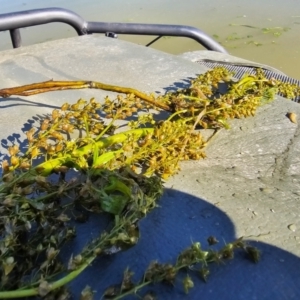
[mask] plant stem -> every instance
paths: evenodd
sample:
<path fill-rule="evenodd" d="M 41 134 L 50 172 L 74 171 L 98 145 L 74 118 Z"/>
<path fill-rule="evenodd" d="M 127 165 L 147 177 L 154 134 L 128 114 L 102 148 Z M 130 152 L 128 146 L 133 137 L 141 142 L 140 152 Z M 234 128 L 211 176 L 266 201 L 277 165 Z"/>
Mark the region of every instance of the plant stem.
<path fill-rule="evenodd" d="M 28 96 L 46 92 L 53 91 L 72 89 L 81 89 L 88 88 L 99 89 L 121 93 L 128 94 L 133 94 L 143 100 L 157 107 L 167 111 L 171 111 L 171 108 L 167 105 L 157 101 L 151 97 L 135 89 L 131 88 L 116 86 L 93 81 L 48 81 L 44 82 L 36 83 L 12 88 L 0 89 L 0 97 L 8 97 L 12 95 Z"/>
<path fill-rule="evenodd" d="M 148 285 L 153 283 L 152 279 L 138 284 L 131 289 L 111 299 L 114 300 L 118 300 L 123 298 L 132 294 L 136 294 L 137 291 Z M 182 265 L 175 266 L 174 268 L 176 272 L 180 271 L 180 270 L 188 267 L 190 266 L 186 264 L 182 264 Z M 159 277 L 156 277 L 155 279 L 155 283 L 160 282 L 161 282 L 165 279 L 165 275 L 164 274 Z M 198 262 L 199 261 L 195 261 L 194 264 Z M 103 295 L 102 298 L 100 299 L 103 299 Z"/>
<path fill-rule="evenodd" d="M 87 260 L 81 267 L 73 271 L 64 277 L 50 284 L 50 288 L 49 292 L 61 287 L 65 285 L 76 278 L 79 274 L 87 268 L 97 256 L 93 256 L 88 259 Z M 0 299 L 8 299 L 21 298 L 25 297 L 38 295 L 38 290 L 37 288 L 33 288 L 31 289 L 22 290 L 8 291 L 0 292 Z"/>
<path fill-rule="evenodd" d="M 100 138 L 112 127 L 114 123 L 117 119 L 117 117 L 116 115 L 106 127 L 95 139 L 95 141 L 99 141 Z"/>
<path fill-rule="evenodd" d="M 181 111 L 177 111 L 170 116 L 166 121 L 169 121 L 175 117 L 175 116 L 180 114 L 183 113 L 187 112 L 187 110 L 179 110 Z"/>
<path fill-rule="evenodd" d="M 73 280 L 85 270 L 85 269 L 99 256 L 93 253 L 95 248 L 100 247 L 108 241 L 112 236 L 118 232 L 122 225 L 116 225 L 111 231 L 105 238 L 101 240 L 99 244 L 95 245 L 91 250 L 90 248 L 88 252 L 85 252 L 85 255 L 90 255 L 82 265 L 77 269 L 71 272 L 65 276 L 58 280 L 50 284 L 50 290 L 49 292 L 61 287 L 67 284 Z M 27 289 L 21 289 L 12 291 L 8 291 L 0 292 L 0 299 L 7 299 L 20 298 L 38 295 L 38 288 L 31 288 Z M 127 219 L 130 220 L 136 217 L 132 215 Z"/>

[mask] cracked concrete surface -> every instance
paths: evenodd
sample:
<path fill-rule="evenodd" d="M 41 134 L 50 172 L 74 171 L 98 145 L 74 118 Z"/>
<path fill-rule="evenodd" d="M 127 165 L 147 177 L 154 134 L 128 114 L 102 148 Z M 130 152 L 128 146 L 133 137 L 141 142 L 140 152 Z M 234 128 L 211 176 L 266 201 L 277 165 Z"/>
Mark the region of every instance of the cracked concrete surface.
<path fill-rule="evenodd" d="M 138 247 L 116 257 L 116 261 L 124 255 L 135 259 L 137 267 L 141 268 L 141 260 L 148 264 L 149 259 L 169 259 L 177 254 L 159 254 L 169 245 L 170 250 L 178 251 L 195 239 L 198 232 L 208 234 L 215 232 L 219 240 L 228 238 L 244 236 L 272 246 L 265 259 L 279 260 L 271 255 L 272 251 L 283 255 L 275 246 L 289 253 L 293 266 L 298 270 L 300 251 L 300 157 L 300 130 L 298 125 L 291 122 L 286 115 L 290 111 L 300 116 L 300 105 L 278 96 L 275 101 L 259 109 L 256 116 L 247 119 L 231 120 L 231 130 L 221 130 L 212 140 L 206 150 L 207 158 L 200 161 L 183 162 L 180 172 L 166 183 L 167 191 L 160 208 L 146 218 L 145 224 L 150 224 L 142 235 L 153 241 L 146 244 L 156 256 L 148 256 Z M 147 92 L 164 92 L 186 86 L 188 79 L 206 71 L 206 68 L 185 59 L 121 41 L 92 35 L 56 41 L 14 50 L 0 52 L 0 88 L 8 87 L 46 80 L 74 80 L 79 79 L 100 81 L 112 84 L 137 88 Z M 88 98 L 95 96 L 98 100 L 111 93 L 97 90 L 55 92 L 28 97 L 13 97 L 0 100 L 0 137 L 1 141 L 0 160 L 4 160 L 8 145 L 15 142 L 24 143 L 24 130 L 43 115 L 66 102 L 75 102 L 79 97 Z M 265 282 L 263 278 L 262 288 L 247 288 L 238 296 L 234 292 L 230 293 L 225 285 L 228 296 L 216 297 L 211 299 L 267 299 L 276 299 L 268 296 L 261 297 Z M 294 282 L 295 289 L 286 297 L 279 294 L 291 285 L 291 281 L 282 287 L 278 282 L 282 279 L 277 282 L 278 287 L 270 288 L 270 292 L 277 293 L 277 299 L 297 299 L 300 282 Z M 177 218 L 182 217 L 181 228 L 176 227 L 177 221 L 169 221 L 168 227 L 163 221 L 173 214 Z M 176 211 L 183 201 L 189 201 L 186 205 L 189 211 Z M 211 286 L 207 285 L 207 293 L 202 289 L 201 295 L 212 295 Z M 214 217 L 219 213 L 226 219 L 225 223 Z M 201 209 L 195 208 L 195 199 L 201 203 Z M 97 279 L 92 276 L 87 283 L 93 287 L 93 281 Z M 165 204 L 171 202 L 168 212 L 164 211 Z M 252 278 L 260 279 L 258 275 L 251 278 L 251 283 L 259 284 Z M 105 270 L 106 261 L 102 262 L 100 270 Z M 112 280 L 103 273 L 105 280 Z M 169 299 L 183 299 L 174 296 Z M 218 59 L 223 59 L 218 53 Z M 120 268 L 117 262 L 115 268 Z"/>

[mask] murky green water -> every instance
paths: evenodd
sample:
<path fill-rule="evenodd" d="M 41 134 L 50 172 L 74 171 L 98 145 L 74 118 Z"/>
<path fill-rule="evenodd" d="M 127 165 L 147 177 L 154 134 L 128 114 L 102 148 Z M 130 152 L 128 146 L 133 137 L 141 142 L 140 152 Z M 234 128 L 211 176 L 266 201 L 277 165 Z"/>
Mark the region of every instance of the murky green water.
<path fill-rule="evenodd" d="M 300 47 L 299 31 L 300 27 L 300 0 L 294 0 L 233 0 L 229 1 L 221 0 L 153 0 L 149 1 L 135 0 L 60 0 L 47 1 L 39 0 L 0 0 L 0 13 L 48 7 L 61 7 L 75 11 L 88 21 L 134 22 L 147 23 L 175 24 L 188 25 L 196 27 L 215 37 L 231 54 L 255 61 L 267 64 L 277 68 L 294 78 L 300 79 L 300 61 L 299 57 Z M 52 39 L 74 36 L 75 32 L 71 27 L 61 24 L 51 24 L 33 28 L 22 29 L 23 46 Z M 204 49 L 192 39 L 171 37 L 173 38 L 164 38 L 155 43 L 151 47 L 170 53 L 178 54 L 183 52 Z M 0 37 L 0 50 L 12 48 L 8 32 L 1 32 Z M 118 37 L 141 44 L 146 44 L 151 41 L 153 37 L 120 36 Z"/>

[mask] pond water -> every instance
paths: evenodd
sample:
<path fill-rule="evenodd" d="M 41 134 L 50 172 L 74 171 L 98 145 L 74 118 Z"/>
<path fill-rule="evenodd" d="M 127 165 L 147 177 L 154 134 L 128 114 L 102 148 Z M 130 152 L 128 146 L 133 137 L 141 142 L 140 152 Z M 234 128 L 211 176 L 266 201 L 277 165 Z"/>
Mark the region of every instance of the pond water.
<path fill-rule="evenodd" d="M 233 0 L 229 1 L 221 0 L 153 0 L 149 1 L 135 0 L 56 0 L 49 1 L 35 0 L 16 0 L 12 1 L 0 0 L 0 13 L 48 7 L 60 7 L 69 9 L 77 13 L 87 20 L 92 21 L 119 22 L 177 24 L 197 27 L 212 36 L 226 48 L 230 54 L 255 61 L 270 65 L 281 70 L 291 77 L 300 79 L 300 61 L 299 57 L 300 47 L 299 31 L 300 27 L 300 1 L 296 0 Z M 63 24 L 50 24 L 37 27 L 21 29 L 23 45 L 27 45 L 54 39 L 75 36 L 73 28 Z M 150 47 L 174 54 L 203 49 L 197 42 L 186 38 L 164 37 Z M 11 49 L 11 44 L 8 32 L 0 32 L 0 50 Z M 119 36 L 119 38 L 142 44 L 148 44 L 154 37 Z"/>

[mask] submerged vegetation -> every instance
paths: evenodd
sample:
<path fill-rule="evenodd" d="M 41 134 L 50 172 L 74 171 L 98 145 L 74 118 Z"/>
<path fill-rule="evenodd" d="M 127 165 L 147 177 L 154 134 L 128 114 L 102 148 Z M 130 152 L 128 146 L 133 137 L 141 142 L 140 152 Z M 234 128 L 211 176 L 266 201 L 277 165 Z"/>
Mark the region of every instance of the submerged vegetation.
<path fill-rule="evenodd" d="M 97 88 L 119 92 L 116 99 L 106 98 L 100 103 L 93 98 L 89 101 L 80 99 L 74 104 L 66 103 L 41 120 L 39 126 L 27 130 L 27 149 L 20 149 L 16 143 L 8 148 L 9 159 L 2 162 L 2 176 L 0 188 L 0 277 L 0 299 L 18 298 L 38 295 L 47 299 L 68 299 L 65 285 L 81 274 L 98 256 L 113 254 L 135 245 L 139 239 L 138 222 L 155 208 L 163 191 L 163 181 L 179 171 L 179 163 L 183 160 L 197 160 L 205 157 L 204 149 L 209 141 L 205 140 L 198 129 L 214 129 L 229 128 L 228 119 L 254 116 L 258 107 L 273 100 L 276 93 L 280 92 L 291 98 L 299 94 L 299 88 L 266 78 L 260 69 L 253 77 L 249 75 L 236 82 L 225 68 L 215 68 L 191 81 L 190 87 L 161 96 L 147 95 L 134 89 L 119 87 L 88 81 L 66 82 L 53 81 L 0 90 L 0 96 L 21 95 L 26 96 L 49 91 L 76 88 Z M 152 262 L 139 282 L 133 283 L 131 271 L 126 270 L 121 284 L 117 287 L 106 290 L 104 297 L 120 299 L 130 294 L 135 294 L 143 287 L 156 282 L 173 282 L 179 271 L 188 269 L 192 266 L 201 273 L 205 281 L 209 273 L 208 263 L 232 258 L 234 249 L 242 249 L 257 263 L 260 253 L 239 238 L 219 251 L 202 250 L 199 243 L 193 243 L 190 248 L 180 253 L 174 265 Z M 109 217 L 110 223 L 105 231 L 88 243 L 80 253 L 74 253 L 67 261 L 61 261 L 60 251 L 66 241 L 76 238 L 76 227 L 87 220 L 89 214 Z M 186 292 L 195 284 L 187 274 L 183 281 L 183 286 Z M 93 293 L 87 287 L 82 293 L 82 299 L 90 299 Z M 118 124 L 118 120 L 128 120 L 126 129 Z M 169 114 L 163 121 L 159 111 L 165 111 Z M 212 236 L 208 242 L 213 245 L 216 241 Z"/>
<path fill-rule="evenodd" d="M 263 27 L 263 28 L 251 25 L 243 24 L 230 23 L 229 26 L 232 27 L 236 27 L 236 31 L 229 34 L 225 36 L 221 36 L 216 34 L 213 35 L 213 37 L 223 44 L 230 48 L 230 47 L 235 48 L 240 47 L 243 45 L 249 45 L 262 46 L 268 43 L 276 44 L 276 40 L 273 38 L 277 39 L 292 28 L 286 27 L 278 27 L 280 26 L 272 27 Z"/>

